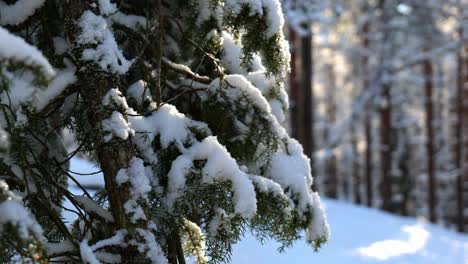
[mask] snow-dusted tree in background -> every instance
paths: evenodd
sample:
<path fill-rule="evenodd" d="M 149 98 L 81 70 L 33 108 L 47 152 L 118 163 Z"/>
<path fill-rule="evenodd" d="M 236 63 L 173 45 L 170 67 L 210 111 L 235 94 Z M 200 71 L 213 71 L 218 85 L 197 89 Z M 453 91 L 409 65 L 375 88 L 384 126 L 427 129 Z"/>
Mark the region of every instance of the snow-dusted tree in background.
<path fill-rule="evenodd" d="M 282 0 L 285 16 L 289 29 L 288 36 L 291 48 L 291 71 L 289 81 L 289 90 L 291 101 L 291 127 L 293 135 L 297 138 L 302 145 L 306 154 L 310 156 L 310 161 L 312 174 L 316 175 L 316 165 L 314 152 L 316 152 L 316 106 L 314 88 L 315 58 L 314 35 L 320 35 L 322 32 L 313 32 L 314 24 L 319 24 L 325 28 L 334 20 L 339 6 L 340 0 L 329 0 L 325 1 L 315 0 Z M 330 11 L 327 16 L 326 11 Z"/>
<path fill-rule="evenodd" d="M 317 114 L 316 118 L 317 172 L 315 176 L 319 190 L 332 190 L 325 195 L 338 193 L 337 198 L 364 202 L 369 206 L 379 207 L 396 214 L 426 216 L 433 221 L 453 228 L 457 224 L 459 230 L 466 230 L 468 191 L 464 186 L 467 179 L 465 156 L 466 142 L 464 104 L 466 107 L 466 61 L 467 39 L 462 29 L 467 27 L 467 0 L 444 1 L 436 0 L 421 1 L 415 0 L 362 0 L 358 1 L 342 1 L 340 17 L 332 23 L 332 30 L 322 31 L 322 23 L 314 30 L 326 33 L 316 38 L 314 59 L 321 62 L 314 72 Z M 327 64 L 332 64 L 337 74 L 330 76 Z M 330 97 L 335 98 L 338 109 L 331 108 Z M 338 97 L 330 86 L 334 82 L 339 88 Z M 336 160 L 337 168 L 327 169 Z M 328 118 L 335 113 L 337 118 Z M 337 169 L 339 177 L 335 176 Z"/>
<path fill-rule="evenodd" d="M 289 101 L 283 87 L 289 63 L 289 49 L 282 33 L 283 17 L 280 2 L 276 0 L 118 1 L 0 0 L 0 68 L 2 152 L 0 187 L 0 262 L 23 259 L 34 262 L 137 263 L 185 263 L 185 255 L 193 255 L 198 263 L 228 261 L 232 246 L 250 228 L 259 238 L 272 237 L 287 246 L 303 235 L 317 249 L 328 239 L 329 231 L 319 196 L 313 192 L 309 161 L 299 143 L 289 137 L 282 126 Z M 67 188 L 67 180 L 74 180 L 68 164 L 70 159 L 79 152 L 88 153 L 103 172 L 105 187 L 92 196 L 83 188 L 84 196 L 73 195 Z M 69 154 L 62 145 L 61 132 L 66 127 L 76 138 L 78 147 Z M 78 217 L 70 228 L 61 217 L 62 210 L 72 210 Z M 65 197 L 73 204 L 73 208 L 62 208 Z"/>

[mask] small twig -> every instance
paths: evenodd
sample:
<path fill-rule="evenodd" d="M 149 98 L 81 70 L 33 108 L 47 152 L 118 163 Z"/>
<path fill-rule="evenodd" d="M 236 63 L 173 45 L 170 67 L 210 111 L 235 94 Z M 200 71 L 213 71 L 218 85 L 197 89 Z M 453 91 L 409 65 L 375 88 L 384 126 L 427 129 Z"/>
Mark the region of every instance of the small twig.
<path fill-rule="evenodd" d="M 80 173 L 72 171 L 73 170 L 68 169 L 67 171 L 74 174 L 85 176 L 91 175 L 95 175 L 103 172 L 102 171 L 102 170 L 96 172 L 90 173 Z"/>
<path fill-rule="evenodd" d="M 201 76 L 197 74 L 192 71 L 186 66 L 175 63 L 164 57 L 163 56 L 162 61 L 163 63 L 174 71 L 178 73 L 182 74 L 198 82 L 206 84 L 209 84 L 213 81 L 207 76 Z"/>
<path fill-rule="evenodd" d="M 192 89 L 188 90 L 185 90 L 172 97 L 165 101 L 165 103 L 167 103 L 171 102 L 184 95 L 188 93 L 200 91 L 204 91 L 208 89 L 206 88 L 196 88 L 188 87 Z"/>
<path fill-rule="evenodd" d="M 69 173 L 64 170 L 61 166 L 57 160 L 53 160 L 55 161 L 55 164 L 59 170 L 60 170 L 72 180 L 83 192 L 88 198 L 92 199 L 92 197 L 86 189 L 80 184 L 78 180 L 77 180 Z"/>

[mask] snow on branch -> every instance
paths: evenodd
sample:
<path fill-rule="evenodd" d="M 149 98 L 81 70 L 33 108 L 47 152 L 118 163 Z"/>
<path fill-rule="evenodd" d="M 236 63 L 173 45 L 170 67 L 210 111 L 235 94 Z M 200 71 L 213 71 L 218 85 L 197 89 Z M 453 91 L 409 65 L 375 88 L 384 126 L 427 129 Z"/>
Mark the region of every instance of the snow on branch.
<path fill-rule="evenodd" d="M 89 213 L 93 213 L 101 217 L 107 222 L 112 222 L 114 221 L 113 217 L 111 213 L 105 209 L 95 201 L 85 196 L 75 196 L 74 199 L 79 203 L 81 207 Z"/>
<path fill-rule="evenodd" d="M 106 21 L 103 17 L 95 15 L 94 13 L 88 10 L 84 12 L 80 20 L 79 24 L 83 32 L 78 36 L 77 43 L 83 45 L 96 45 L 96 48 L 87 48 L 83 50 L 82 59 L 86 61 L 92 61 L 98 64 L 104 72 L 105 71 L 111 70 L 112 73 L 125 74 L 133 62 L 126 59 L 119 48 L 113 34 Z"/>
<path fill-rule="evenodd" d="M 164 57 L 163 56 L 162 61 L 166 66 L 167 66 L 173 70 L 186 76 L 198 82 L 208 84 L 212 81 L 211 80 L 210 78 L 206 76 L 201 76 L 193 72 L 188 66 L 181 64 L 179 64 L 175 63 Z"/>
<path fill-rule="evenodd" d="M 11 244 L 21 248 L 21 245 L 35 244 L 38 246 L 42 245 L 44 240 L 42 227 L 39 225 L 34 217 L 23 205 L 22 199 L 9 190 L 9 187 L 4 180 L 0 180 L 0 234 L 2 237 L 3 242 L 10 241 Z M 17 239 L 10 240 L 16 236 L 9 232 L 16 233 Z"/>
<path fill-rule="evenodd" d="M 29 17 L 35 13 L 37 9 L 39 9 L 47 0 L 20 0 L 12 4 L 8 4 L 3 1 L 0 1 L 0 25 L 11 25 L 15 26 L 25 21 Z M 1 36 L 0 39 L 4 39 Z"/>
<path fill-rule="evenodd" d="M 202 183 L 212 184 L 217 180 L 224 180 L 232 182 L 232 188 L 234 195 L 234 202 L 235 212 L 244 217 L 249 218 L 253 217 L 256 211 L 256 200 L 254 187 L 247 174 L 241 170 L 234 159 L 230 155 L 226 148 L 219 143 L 216 137 L 210 136 L 199 143 L 195 144 L 187 150 L 184 154 L 179 156 L 172 164 L 169 174 L 169 182 L 168 186 L 169 194 L 167 198 L 168 207 L 172 207 L 176 200 L 183 192 L 186 180 L 186 176 L 192 167 L 195 160 L 206 160 L 206 164 L 202 167 Z"/>
<path fill-rule="evenodd" d="M 245 6 L 249 6 L 250 10 L 249 16 L 260 15 L 265 15 L 267 20 L 268 28 L 266 32 L 267 39 L 277 34 L 282 30 L 284 23 L 284 19 L 282 13 L 281 5 L 279 0 L 245 0 L 239 1 L 227 0 L 224 6 L 224 12 L 228 13 L 233 12 L 231 13 L 239 14 Z"/>
<path fill-rule="evenodd" d="M 0 27 L 0 61 L 4 62 L 6 61 L 10 61 L 23 63 L 29 66 L 36 67 L 40 69 L 48 78 L 52 77 L 55 73 L 52 67 L 47 60 L 37 48 L 28 44 L 21 38 L 14 35 L 10 33 L 4 28 Z M 0 5 L 0 10 L 3 10 L 1 6 Z"/>

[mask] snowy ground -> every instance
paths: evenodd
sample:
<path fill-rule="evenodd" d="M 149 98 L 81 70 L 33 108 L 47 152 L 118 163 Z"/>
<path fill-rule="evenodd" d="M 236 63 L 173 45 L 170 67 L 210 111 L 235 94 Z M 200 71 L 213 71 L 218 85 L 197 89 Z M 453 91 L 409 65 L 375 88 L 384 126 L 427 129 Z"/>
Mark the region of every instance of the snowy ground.
<path fill-rule="evenodd" d="M 329 223 L 332 231 L 331 240 L 316 254 L 305 242 L 298 242 L 284 253 L 279 253 L 275 250 L 279 245 L 273 241 L 262 245 L 249 235 L 235 247 L 233 263 L 237 264 L 248 263 L 267 263 L 271 264 L 296 263 L 322 263 L 353 264 L 357 263 L 428 264 L 468 264 L 468 236 L 455 233 L 439 227 L 409 218 L 398 217 L 376 210 L 327 199 L 324 199 Z"/>
<path fill-rule="evenodd" d="M 238 264 L 254 263 L 263 264 L 308 263 L 345 264 L 366 263 L 399 264 L 468 264 L 468 237 L 413 218 L 406 218 L 395 216 L 375 210 L 328 199 L 324 199 L 328 218 L 332 232 L 331 240 L 317 254 L 305 243 L 299 240 L 293 247 L 280 254 L 276 249 L 279 245 L 272 240 L 262 245 L 251 236 L 247 236 L 235 246 L 231 263 Z M 79 159 L 71 159 L 71 170 L 80 173 L 91 173 L 99 170 L 93 164 Z M 78 180 L 86 185 L 103 185 L 102 175 L 81 176 L 75 175 Z M 73 214 L 65 212 L 64 216 L 68 219 L 73 219 Z M 74 192 L 79 193 L 79 191 L 71 181 L 70 185 Z"/>

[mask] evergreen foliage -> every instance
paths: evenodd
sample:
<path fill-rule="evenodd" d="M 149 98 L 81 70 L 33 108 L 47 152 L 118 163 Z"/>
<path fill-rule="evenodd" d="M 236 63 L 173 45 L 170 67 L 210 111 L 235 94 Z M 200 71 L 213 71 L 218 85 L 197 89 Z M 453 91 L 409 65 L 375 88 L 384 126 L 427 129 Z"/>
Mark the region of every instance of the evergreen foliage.
<path fill-rule="evenodd" d="M 316 250 L 328 239 L 329 230 L 318 194 L 313 192 L 309 161 L 296 141 L 290 138 L 282 126 L 289 103 L 283 86 L 289 63 L 289 48 L 282 33 L 283 21 L 281 6 L 278 0 L 191 0 L 187 1 L 139 0 L 85 0 L 81 1 L 37 0 L 0 1 L 0 98 L 1 102 L 0 225 L 0 262 L 24 261 L 36 263 L 185 263 L 185 257 L 191 255 L 199 263 L 217 263 L 229 260 L 232 247 L 248 229 L 263 239 L 271 237 L 283 243 L 282 249 L 303 236 Z M 69 192 L 67 182 L 76 181 L 68 162 L 78 154 L 86 154 L 99 166 L 105 180 L 105 187 L 92 195 L 82 186 L 83 196 Z M 68 152 L 64 146 L 62 133 L 67 128 L 76 139 L 77 149 Z M 67 224 L 61 215 L 64 210 L 76 212 L 76 221 Z M 68 199 L 74 207 L 64 209 L 63 200 Z"/>

